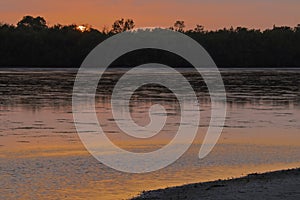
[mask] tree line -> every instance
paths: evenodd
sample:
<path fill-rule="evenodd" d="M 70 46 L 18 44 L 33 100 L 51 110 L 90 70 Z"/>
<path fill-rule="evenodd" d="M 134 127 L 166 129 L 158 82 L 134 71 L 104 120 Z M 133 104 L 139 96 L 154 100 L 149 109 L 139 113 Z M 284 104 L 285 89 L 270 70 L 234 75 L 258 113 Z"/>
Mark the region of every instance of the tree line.
<path fill-rule="evenodd" d="M 0 23 L 0 67 L 79 67 L 83 60 L 93 48 L 101 42 L 115 34 L 135 28 L 135 22 L 131 19 L 120 19 L 115 21 L 110 28 L 106 27 L 101 30 L 98 30 L 88 25 L 63 25 L 57 24 L 52 26 L 48 26 L 46 20 L 42 17 L 24 16 L 16 25 L 12 25 L 4 23 Z M 300 24 L 294 27 L 282 26 L 275 26 L 271 29 L 262 30 L 256 29 L 249 29 L 244 27 L 230 28 L 226 28 L 213 31 L 207 31 L 201 24 L 192 29 L 186 29 L 185 21 L 177 21 L 169 29 L 181 32 L 189 36 L 201 44 L 209 53 L 219 67 L 300 67 Z M 160 61 L 163 59 L 171 59 L 172 56 L 166 57 L 159 53 L 152 52 L 147 56 L 151 55 L 155 60 Z M 143 58 L 140 53 L 135 53 L 131 55 L 131 59 L 137 58 L 141 64 L 149 58 Z M 114 64 L 121 66 L 127 64 L 129 59 L 123 58 Z"/>

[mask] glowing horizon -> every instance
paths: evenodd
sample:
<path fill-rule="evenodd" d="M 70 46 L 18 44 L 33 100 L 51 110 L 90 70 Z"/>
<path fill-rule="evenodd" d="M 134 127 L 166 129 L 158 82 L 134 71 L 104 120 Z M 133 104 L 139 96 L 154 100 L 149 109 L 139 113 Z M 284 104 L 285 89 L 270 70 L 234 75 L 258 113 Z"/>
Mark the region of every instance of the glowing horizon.
<path fill-rule="evenodd" d="M 144 0 L 114 0 L 110 1 L 98 0 L 88 0 L 83 2 L 78 0 L 70 2 L 54 0 L 46 0 L 42 2 L 38 0 L 29 0 L 25 2 L 14 0 L 8 1 L 0 0 L 0 22 L 4 23 L 15 24 L 25 15 L 40 16 L 44 17 L 47 21 L 48 25 L 61 24 L 75 24 L 79 25 L 84 24 L 88 24 L 100 30 L 104 27 L 110 29 L 113 22 L 118 19 L 123 18 L 129 18 L 134 20 L 137 27 L 169 27 L 173 25 L 176 20 L 184 20 L 187 28 L 188 29 L 194 28 L 197 24 L 203 25 L 208 30 L 241 26 L 251 28 L 263 29 L 270 28 L 274 25 L 281 26 L 285 25 L 293 27 L 300 23 L 300 2 L 296 0 L 288 0 L 284 1 L 278 0 L 260 0 L 262 1 L 254 0 L 250 2 L 243 0 L 198 0 L 188 0 L 184 2 L 177 0 L 168 0 L 161 2 L 157 0 L 148 1 Z"/>

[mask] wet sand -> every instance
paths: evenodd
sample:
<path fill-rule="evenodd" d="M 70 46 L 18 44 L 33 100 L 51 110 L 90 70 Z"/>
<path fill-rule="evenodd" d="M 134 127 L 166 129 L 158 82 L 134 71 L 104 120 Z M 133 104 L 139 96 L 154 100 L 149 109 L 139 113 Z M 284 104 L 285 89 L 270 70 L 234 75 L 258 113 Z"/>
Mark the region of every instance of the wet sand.
<path fill-rule="evenodd" d="M 272 199 L 276 200 L 278 199 L 293 200 L 300 199 L 300 168 L 294 169 L 271 172 L 260 174 L 250 174 L 244 177 L 227 180 L 221 180 L 210 182 L 191 184 L 175 187 L 144 192 L 138 197 L 134 198 L 134 200 L 147 199 L 152 200 L 157 199 L 192 199 L 196 200 L 201 199 L 226 199 L 230 200 L 235 199 Z"/>

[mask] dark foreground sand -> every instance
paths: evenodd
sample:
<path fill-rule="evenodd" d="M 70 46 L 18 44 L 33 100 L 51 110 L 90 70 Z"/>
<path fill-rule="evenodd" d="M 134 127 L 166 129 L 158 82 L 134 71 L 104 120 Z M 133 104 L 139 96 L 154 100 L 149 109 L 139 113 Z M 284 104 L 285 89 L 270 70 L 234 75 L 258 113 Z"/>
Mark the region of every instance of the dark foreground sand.
<path fill-rule="evenodd" d="M 139 197 L 134 198 L 134 200 L 147 199 L 151 200 L 160 199 L 173 199 L 171 200 L 180 199 L 223 199 L 229 200 L 236 199 L 245 199 L 254 200 L 258 199 L 265 200 L 271 199 L 280 200 L 300 200 L 300 169 L 290 169 L 292 170 L 287 170 L 272 172 L 261 174 L 249 174 L 248 176 L 240 178 L 228 180 L 223 180 L 211 182 L 191 184 L 182 186 L 157 190 L 150 191 L 142 193 Z"/>

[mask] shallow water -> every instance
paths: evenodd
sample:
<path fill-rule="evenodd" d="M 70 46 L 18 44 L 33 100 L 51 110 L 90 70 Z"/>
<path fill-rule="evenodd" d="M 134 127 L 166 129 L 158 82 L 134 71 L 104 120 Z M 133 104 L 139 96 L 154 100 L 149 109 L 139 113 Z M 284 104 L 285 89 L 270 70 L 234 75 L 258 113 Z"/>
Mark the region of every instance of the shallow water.
<path fill-rule="evenodd" d="M 144 190 L 154 189 L 195 182 L 240 176 L 252 172 L 260 172 L 292 167 L 299 167 L 300 159 L 300 70 L 291 69 L 287 70 L 273 69 L 225 69 L 221 70 L 227 94 L 227 116 L 225 126 L 217 145 L 207 157 L 201 160 L 198 159 L 198 152 L 210 118 L 210 99 L 203 81 L 192 71 L 185 69 L 180 70 L 189 80 L 196 89 L 201 109 L 201 120 L 197 137 L 189 151 L 173 164 L 161 170 L 145 174 L 134 174 L 122 173 L 109 168 L 93 158 L 85 149 L 77 135 L 73 121 L 72 110 L 72 89 L 77 70 L 55 69 L 42 70 L 36 69 L 6 69 L 0 71 L 0 188 L 0 199 L 125 199 L 133 196 Z M 149 122 L 148 109 L 154 103 L 162 104 L 168 112 L 168 119 L 165 129 L 150 140 L 133 140 L 120 132 L 113 119 L 110 110 L 110 95 L 113 84 L 122 73 L 116 69 L 107 74 L 102 82 L 104 86 L 98 89 L 96 101 L 97 114 L 103 128 L 111 140 L 123 148 L 135 152 L 150 152 L 163 146 L 173 138 L 179 123 L 180 112 L 178 103 L 172 94 L 166 89 L 156 86 L 141 88 L 136 94 L 132 101 L 132 115 L 138 124 L 145 125 Z M 196 106 L 197 102 L 191 102 L 186 99 L 185 104 L 187 108 Z"/>

